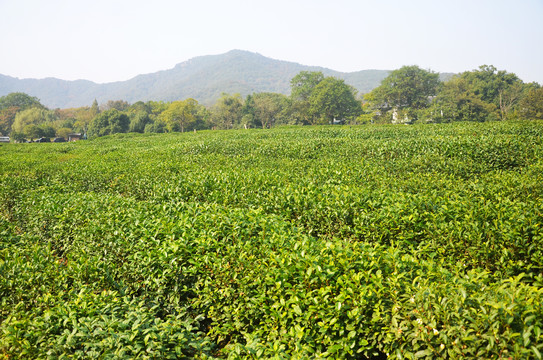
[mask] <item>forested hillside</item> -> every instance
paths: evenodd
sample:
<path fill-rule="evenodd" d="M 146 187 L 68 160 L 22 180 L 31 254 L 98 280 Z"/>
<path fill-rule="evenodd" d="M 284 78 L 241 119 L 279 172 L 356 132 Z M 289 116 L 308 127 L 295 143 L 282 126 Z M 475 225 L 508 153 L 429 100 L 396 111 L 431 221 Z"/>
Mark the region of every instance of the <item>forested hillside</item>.
<path fill-rule="evenodd" d="M 68 81 L 56 79 L 18 79 L 0 74 L 0 96 L 15 92 L 23 92 L 40 99 L 43 104 L 51 108 L 65 108 L 89 106 L 96 98 L 100 103 L 122 99 L 132 103 L 139 101 L 170 101 L 187 98 L 193 98 L 206 105 L 211 105 L 224 93 L 238 93 L 244 96 L 257 92 L 275 92 L 288 95 L 290 79 L 301 71 L 322 71 L 325 75 L 341 78 L 361 92 L 365 93 L 379 85 L 380 81 L 388 75 L 389 71 L 383 70 L 367 70 L 351 73 L 343 73 L 328 69 L 271 59 L 258 54 L 245 51 L 235 50 L 225 54 L 197 57 L 179 64 L 172 69 L 138 76 L 130 80 L 103 84 L 97 84 L 86 80 Z"/>

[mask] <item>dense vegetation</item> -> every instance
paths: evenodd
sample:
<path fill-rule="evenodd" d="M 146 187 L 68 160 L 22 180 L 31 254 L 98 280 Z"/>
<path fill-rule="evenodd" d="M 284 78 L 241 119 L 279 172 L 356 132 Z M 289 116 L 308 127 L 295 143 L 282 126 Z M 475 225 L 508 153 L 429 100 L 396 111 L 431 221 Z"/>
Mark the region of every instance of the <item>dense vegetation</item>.
<path fill-rule="evenodd" d="M 543 150 L 541 121 L 508 122 L 466 122 L 409 126 L 373 125 L 354 127 L 291 127 L 263 130 L 202 131 L 195 133 L 145 134 L 118 134 L 75 143 L 53 144 L 4 144 L 0 153 L 0 358 L 47 358 L 384 358 L 541 359 L 543 348 Z"/>
<path fill-rule="evenodd" d="M 517 118 L 531 119 L 543 117 L 543 90 L 539 84 L 535 83 L 524 84 L 515 74 L 499 70 L 492 66 L 483 65 L 476 70 L 464 72 L 443 83 L 439 81 L 438 74 L 423 70 L 415 66 L 406 66 L 392 72 L 382 83 L 367 96 L 372 108 L 378 110 L 380 118 L 397 123 L 402 122 L 411 123 L 415 121 L 434 122 L 507 120 Z"/>
<path fill-rule="evenodd" d="M 91 138 L 118 133 L 134 132 L 145 133 L 181 132 L 208 129 L 268 128 L 280 125 L 362 124 L 367 123 L 438 123 L 460 121 L 476 121 L 481 122 L 494 120 L 543 119 L 543 88 L 537 83 L 524 84 L 515 74 L 499 71 L 492 66 L 482 66 L 477 70 L 467 71 L 442 83 L 438 74 L 411 65 L 394 71 L 375 89 L 361 97 L 354 88 L 340 79 L 319 72 L 301 71 L 290 80 L 291 92 L 289 96 L 271 92 L 254 93 L 244 98 L 239 94 L 223 93 L 213 106 L 207 107 L 192 98 L 170 102 L 142 101 L 131 104 L 123 100 L 111 100 L 100 106 L 96 99 L 90 107 L 48 110 L 35 98 L 23 93 L 13 93 L 0 98 L 0 135 L 10 135 L 15 142 L 43 137 L 64 137 L 73 132 L 83 133 Z"/>

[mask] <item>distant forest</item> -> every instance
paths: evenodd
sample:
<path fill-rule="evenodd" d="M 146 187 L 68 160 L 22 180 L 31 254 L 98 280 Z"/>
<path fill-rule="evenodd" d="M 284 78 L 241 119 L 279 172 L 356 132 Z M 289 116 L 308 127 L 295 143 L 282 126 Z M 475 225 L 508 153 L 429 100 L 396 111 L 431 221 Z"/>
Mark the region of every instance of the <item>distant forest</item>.
<path fill-rule="evenodd" d="M 65 137 L 74 132 L 84 133 L 90 138 L 124 132 L 155 133 L 212 129 L 269 128 L 280 125 L 354 124 L 379 123 L 411 124 L 416 123 L 439 123 L 459 121 L 500 121 L 520 119 L 543 119 L 543 89 L 538 83 L 525 83 L 513 73 L 497 69 L 493 66 L 483 65 L 477 69 L 459 74 L 442 81 L 439 74 L 413 66 L 405 66 L 391 72 L 378 87 L 363 95 L 342 79 L 332 76 L 326 76 L 320 71 L 301 71 L 290 80 L 290 95 L 273 92 L 257 92 L 244 96 L 237 93 L 223 93 L 214 104 L 204 105 L 192 98 L 169 101 L 139 101 L 132 104 L 125 100 L 110 100 L 100 105 L 96 99 L 90 106 L 52 110 L 41 104 L 39 99 L 18 91 L 0 98 L 0 134 L 10 136 L 14 142 L 42 138 Z"/>

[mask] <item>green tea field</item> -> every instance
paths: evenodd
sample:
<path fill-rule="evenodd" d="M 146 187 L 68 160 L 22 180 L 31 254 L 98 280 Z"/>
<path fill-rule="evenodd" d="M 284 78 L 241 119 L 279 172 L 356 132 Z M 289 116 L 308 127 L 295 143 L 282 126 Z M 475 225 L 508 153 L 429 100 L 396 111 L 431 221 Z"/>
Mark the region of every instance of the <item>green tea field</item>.
<path fill-rule="evenodd" d="M 120 134 L 71 143 L 7 144 L 0 145 L 0 359 L 321 359 L 541 359 L 543 355 L 543 122 L 539 121 L 477 123 L 301 127 L 160 134 Z"/>

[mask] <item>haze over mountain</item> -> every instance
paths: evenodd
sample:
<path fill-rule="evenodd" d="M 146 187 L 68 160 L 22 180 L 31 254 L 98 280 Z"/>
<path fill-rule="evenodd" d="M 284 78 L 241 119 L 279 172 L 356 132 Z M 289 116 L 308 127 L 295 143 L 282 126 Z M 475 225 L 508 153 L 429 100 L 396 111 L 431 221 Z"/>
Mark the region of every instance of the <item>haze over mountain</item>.
<path fill-rule="evenodd" d="M 188 98 L 193 98 L 205 105 L 211 105 L 224 93 L 239 93 L 243 96 L 257 92 L 273 92 L 290 94 L 290 80 L 301 71 L 322 71 L 325 76 L 332 76 L 343 79 L 362 93 L 368 92 L 379 85 L 382 80 L 389 74 L 389 70 L 364 70 L 356 72 L 345 73 L 323 68 L 267 58 L 259 54 L 240 50 L 233 50 L 224 54 L 197 57 L 181 63 L 171 69 L 148 74 L 139 75 L 129 80 L 102 84 L 86 80 L 67 81 L 54 78 L 38 79 L 20 79 L 0 74 L 0 96 L 15 92 L 23 92 L 36 97 L 45 105 L 51 108 L 65 108 L 91 105 L 95 98 L 100 104 L 112 100 L 125 100 L 131 103 L 140 101 L 157 100 L 170 101 Z"/>

